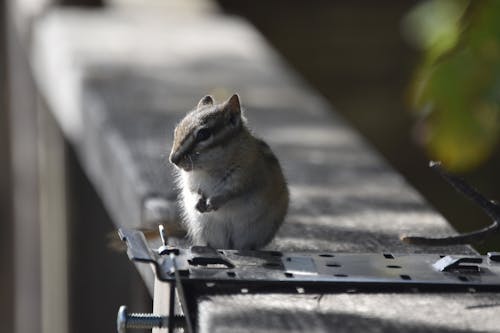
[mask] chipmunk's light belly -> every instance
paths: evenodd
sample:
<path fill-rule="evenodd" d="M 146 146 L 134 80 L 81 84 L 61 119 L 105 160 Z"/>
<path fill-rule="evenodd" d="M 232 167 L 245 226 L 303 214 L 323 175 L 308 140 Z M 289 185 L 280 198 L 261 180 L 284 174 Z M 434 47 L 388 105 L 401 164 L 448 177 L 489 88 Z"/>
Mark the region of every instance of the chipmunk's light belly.
<path fill-rule="evenodd" d="M 183 180 L 182 203 L 186 225 L 193 241 L 197 245 L 209 245 L 216 248 L 234 248 L 241 249 L 258 248 L 266 244 L 271 239 L 282 220 L 284 213 L 276 206 L 277 202 L 273 202 L 254 193 L 238 197 L 230 200 L 216 210 L 202 213 L 195 209 L 199 199 L 198 189 L 208 196 L 212 195 L 209 189 L 214 187 L 214 183 L 203 178 L 204 182 L 193 174 L 184 174 Z"/>
<path fill-rule="evenodd" d="M 257 198 L 245 198 L 232 200 L 216 211 L 201 213 L 193 209 L 184 209 L 189 230 L 194 242 L 203 245 L 207 244 L 217 248 L 246 248 L 250 244 L 259 244 L 259 240 L 264 236 L 260 232 L 268 228 L 259 228 L 257 224 L 264 224 L 269 223 L 262 215 L 257 213 L 262 211 L 261 204 Z M 183 202 L 184 208 L 195 206 L 199 197 L 197 194 L 191 193 L 185 193 Z M 257 219 L 260 215 L 261 219 Z"/>

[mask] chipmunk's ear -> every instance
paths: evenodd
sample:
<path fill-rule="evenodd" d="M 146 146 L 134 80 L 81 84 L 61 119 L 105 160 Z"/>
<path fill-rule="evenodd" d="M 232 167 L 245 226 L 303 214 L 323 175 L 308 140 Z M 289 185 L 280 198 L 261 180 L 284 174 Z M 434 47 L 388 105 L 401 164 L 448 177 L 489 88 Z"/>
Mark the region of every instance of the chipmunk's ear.
<path fill-rule="evenodd" d="M 224 112 L 231 126 L 236 127 L 238 127 L 241 123 L 241 110 L 239 96 L 236 94 L 234 94 L 226 101 L 223 108 L 223 112 Z"/>
<path fill-rule="evenodd" d="M 234 94 L 226 101 L 224 109 L 229 111 L 232 114 L 240 114 L 241 112 L 240 102 L 239 97 L 237 94 Z"/>
<path fill-rule="evenodd" d="M 214 103 L 213 97 L 209 95 L 206 95 L 200 100 L 197 106 L 197 109 L 204 108 L 202 107 L 208 106 L 212 106 Z"/>

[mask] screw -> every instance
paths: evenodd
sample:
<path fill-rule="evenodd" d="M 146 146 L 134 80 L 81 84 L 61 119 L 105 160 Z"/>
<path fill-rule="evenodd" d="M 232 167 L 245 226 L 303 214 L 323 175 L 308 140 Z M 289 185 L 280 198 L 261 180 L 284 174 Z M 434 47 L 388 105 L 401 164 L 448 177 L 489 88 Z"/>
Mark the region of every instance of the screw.
<path fill-rule="evenodd" d="M 126 333 L 128 328 L 135 329 L 148 329 L 157 328 L 168 327 L 169 321 L 169 316 L 163 316 L 147 313 L 128 313 L 126 306 L 120 306 L 117 317 L 117 333 Z M 174 319 L 174 324 L 173 322 L 175 328 L 180 328 L 184 327 L 185 321 L 183 316 L 176 316 L 172 319 Z"/>
<path fill-rule="evenodd" d="M 162 243 L 162 244 L 157 250 L 158 254 L 163 255 L 169 254 L 171 253 L 178 254 L 179 250 L 178 249 L 168 245 L 167 242 L 168 238 L 167 237 L 166 231 L 163 225 L 159 224 L 159 232 Z"/>

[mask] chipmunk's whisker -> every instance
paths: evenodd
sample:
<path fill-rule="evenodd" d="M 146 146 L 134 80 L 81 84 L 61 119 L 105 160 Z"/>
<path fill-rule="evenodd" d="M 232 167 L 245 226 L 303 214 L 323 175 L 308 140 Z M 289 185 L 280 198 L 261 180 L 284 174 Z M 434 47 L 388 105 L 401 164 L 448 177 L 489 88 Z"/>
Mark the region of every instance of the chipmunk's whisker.
<path fill-rule="evenodd" d="M 191 165 L 191 171 L 194 167 L 194 163 L 190 155 L 188 155 Z"/>

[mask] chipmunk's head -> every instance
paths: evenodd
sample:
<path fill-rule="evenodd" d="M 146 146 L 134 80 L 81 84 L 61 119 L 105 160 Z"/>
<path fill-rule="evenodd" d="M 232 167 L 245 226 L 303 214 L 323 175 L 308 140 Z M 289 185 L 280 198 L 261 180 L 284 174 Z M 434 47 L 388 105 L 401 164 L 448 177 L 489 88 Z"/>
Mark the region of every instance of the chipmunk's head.
<path fill-rule="evenodd" d="M 175 128 L 173 146 L 170 155 L 170 162 L 183 170 L 188 171 L 195 169 L 210 168 L 222 164 L 227 158 L 229 152 L 227 148 L 234 142 L 234 138 L 241 133 L 244 120 L 241 113 L 240 103 L 238 95 L 235 94 L 222 104 L 215 104 L 214 99 L 210 96 L 203 97 L 198 104 L 195 110 L 188 113 Z"/>

